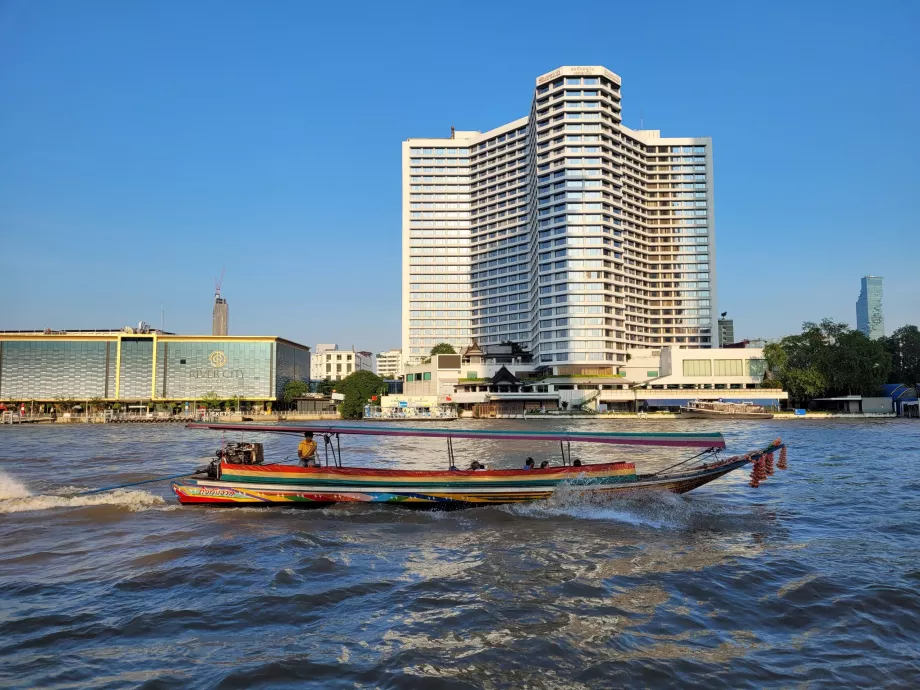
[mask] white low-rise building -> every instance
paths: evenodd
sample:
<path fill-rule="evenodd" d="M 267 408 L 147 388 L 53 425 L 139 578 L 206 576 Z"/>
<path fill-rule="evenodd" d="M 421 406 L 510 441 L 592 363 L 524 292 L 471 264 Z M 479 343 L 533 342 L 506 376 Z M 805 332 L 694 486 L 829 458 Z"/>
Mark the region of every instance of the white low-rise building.
<path fill-rule="evenodd" d="M 522 414 L 526 412 L 577 408 L 602 411 L 676 408 L 692 400 L 711 400 L 742 401 L 778 408 L 789 396 L 782 390 L 762 387 L 766 366 L 762 348 L 664 348 L 631 350 L 629 360 L 619 373 L 599 369 L 596 375 L 573 375 L 564 367 L 540 366 L 529 358 L 484 352 L 474 346 L 461 354 L 432 356 L 428 363 L 406 366 L 404 390 L 407 395 L 437 396 L 441 402 L 457 404 L 461 410 L 489 411 L 501 414 Z"/>
<path fill-rule="evenodd" d="M 374 358 L 372 353 L 366 351 L 348 350 L 340 350 L 336 344 L 318 344 L 315 352 L 311 359 L 311 380 L 316 381 L 321 381 L 325 379 L 334 380 L 341 380 L 356 371 L 364 370 L 374 372 Z"/>
<path fill-rule="evenodd" d="M 382 352 L 376 354 L 376 373 L 383 378 L 392 380 L 402 378 L 403 374 L 403 358 L 401 349 L 394 349 Z"/>
<path fill-rule="evenodd" d="M 780 389 L 762 387 L 767 368 L 762 347 L 750 347 L 698 349 L 665 347 L 659 349 L 633 349 L 623 371 L 630 390 L 602 390 L 597 397 L 597 406 L 603 405 L 609 409 L 654 408 L 675 408 L 694 400 L 717 400 L 747 402 L 778 408 L 789 395 Z"/>

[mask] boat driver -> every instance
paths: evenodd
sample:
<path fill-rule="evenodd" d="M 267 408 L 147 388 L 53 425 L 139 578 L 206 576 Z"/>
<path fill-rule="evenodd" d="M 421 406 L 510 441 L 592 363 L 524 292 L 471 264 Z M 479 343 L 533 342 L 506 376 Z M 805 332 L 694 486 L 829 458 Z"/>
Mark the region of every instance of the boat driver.
<path fill-rule="evenodd" d="M 304 432 L 304 438 L 300 443 L 297 450 L 297 455 L 301 462 L 306 467 L 318 467 L 319 464 L 315 457 L 317 445 L 313 438 L 313 432 Z"/>

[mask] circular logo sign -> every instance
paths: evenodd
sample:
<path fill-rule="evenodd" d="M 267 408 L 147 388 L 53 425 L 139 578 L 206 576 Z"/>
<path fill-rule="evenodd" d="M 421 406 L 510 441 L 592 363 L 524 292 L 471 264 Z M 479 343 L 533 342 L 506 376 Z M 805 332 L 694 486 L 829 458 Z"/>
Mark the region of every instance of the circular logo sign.
<path fill-rule="evenodd" d="M 216 368 L 221 368 L 227 364 L 227 357 L 223 351 L 217 350 L 212 352 L 209 356 L 209 361 L 212 366 Z"/>

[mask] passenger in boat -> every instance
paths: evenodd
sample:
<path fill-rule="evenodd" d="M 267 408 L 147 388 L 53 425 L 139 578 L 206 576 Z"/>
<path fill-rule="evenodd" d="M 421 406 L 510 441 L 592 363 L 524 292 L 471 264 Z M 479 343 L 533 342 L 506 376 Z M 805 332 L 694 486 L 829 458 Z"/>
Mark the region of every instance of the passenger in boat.
<path fill-rule="evenodd" d="M 469 468 L 471 470 L 485 470 L 486 468 L 485 466 L 477 461 L 474 460 L 471 464 Z"/>
<path fill-rule="evenodd" d="M 535 462 L 534 461 L 532 457 L 528 457 L 525 462 L 524 465 L 523 469 L 526 470 L 530 470 L 534 469 Z"/>
<path fill-rule="evenodd" d="M 313 438 L 313 432 L 304 432 L 304 438 L 300 443 L 297 450 L 297 455 L 303 465 L 306 467 L 320 466 L 315 457 L 317 445 Z"/>
<path fill-rule="evenodd" d="M 545 460 L 541 462 L 540 469 L 544 469 L 548 467 L 549 465 L 549 461 Z"/>
<path fill-rule="evenodd" d="M 575 459 L 572 463 L 573 466 L 578 467 L 582 466 L 582 463 L 580 459 Z"/>

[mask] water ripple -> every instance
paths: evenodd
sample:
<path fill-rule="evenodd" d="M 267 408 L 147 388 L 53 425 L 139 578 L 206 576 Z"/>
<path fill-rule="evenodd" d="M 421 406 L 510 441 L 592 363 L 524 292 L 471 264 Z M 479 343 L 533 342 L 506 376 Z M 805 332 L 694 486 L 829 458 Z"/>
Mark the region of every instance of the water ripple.
<path fill-rule="evenodd" d="M 723 430 L 732 450 L 744 451 L 782 434 L 791 445 L 790 468 L 753 491 L 740 471 L 689 495 L 592 502 L 561 494 L 545 504 L 441 513 L 400 511 L 378 506 L 339 506 L 313 511 L 179 509 L 165 484 L 93 496 L 73 496 L 80 490 L 191 470 L 220 443 L 213 434 L 156 426 L 25 427 L 0 430 L 0 684 L 4 687 L 115 688 L 369 687 L 396 688 L 588 688 L 625 686 L 790 687 L 914 686 L 920 677 L 920 425 L 911 419 L 863 423 L 843 421 L 728 423 Z M 441 467 L 444 444 L 421 439 L 348 439 L 346 459 L 378 466 Z M 456 444 L 457 456 L 483 457 L 496 467 L 517 466 L 524 455 L 552 459 L 558 448 L 493 442 Z M 652 421 L 601 420 L 582 422 L 579 428 L 649 431 Z M 652 449 L 615 455 L 663 468 L 671 456 Z M 291 455 L 290 440 L 264 434 L 267 455 Z M 716 426 L 682 421 L 654 423 L 660 431 L 711 430 Z M 609 448 L 577 449 L 585 462 L 609 459 Z M 529 428 L 534 422 L 473 422 Z"/>

